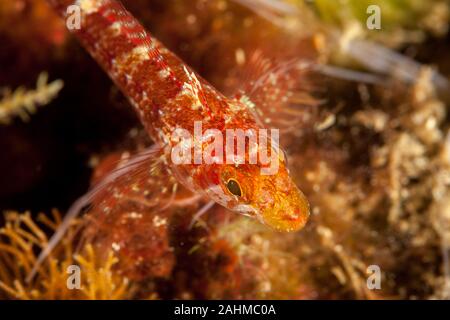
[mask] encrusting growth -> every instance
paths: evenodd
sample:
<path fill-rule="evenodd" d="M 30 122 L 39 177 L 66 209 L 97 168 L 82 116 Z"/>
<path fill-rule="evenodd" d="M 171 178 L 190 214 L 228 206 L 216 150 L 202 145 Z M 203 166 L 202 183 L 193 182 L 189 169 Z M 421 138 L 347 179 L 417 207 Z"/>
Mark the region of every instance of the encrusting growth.
<path fill-rule="evenodd" d="M 100 259 L 89 244 L 82 252 L 75 254 L 72 241 L 72 236 L 78 223 L 74 221 L 65 239 L 55 249 L 52 256 L 43 264 L 32 282 L 26 282 L 25 279 L 36 261 L 35 250 L 46 246 L 48 242 L 45 229 L 55 230 L 61 222 L 61 215 L 56 211 L 52 211 L 52 219 L 44 214 L 39 215 L 37 223 L 32 219 L 29 212 L 24 213 L 10 212 L 5 213 L 6 223 L 0 230 L 0 297 L 5 295 L 10 298 L 26 300 L 35 299 L 126 299 L 130 291 L 129 282 L 126 278 L 112 272 L 117 261 L 112 252 L 106 253 L 106 259 Z M 69 268 L 72 264 L 79 266 L 81 271 L 79 290 L 73 290 L 67 285 Z"/>
<path fill-rule="evenodd" d="M 36 89 L 32 90 L 27 90 L 21 86 L 12 92 L 8 89 L 4 89 L 2 97 L 0 101 L 0 124 L 9 124 L 14 117 L 19 117 L 24 121 L 28 121 L 30 118 L 30 114 L 37 112 L 37 107 L 46 105 L 52 101 L 58 94 L 63 87 L 63 81 L 57 80 L 48 83 L 48 75 L 46 72 L 42 72 L 37 79 Z"/>

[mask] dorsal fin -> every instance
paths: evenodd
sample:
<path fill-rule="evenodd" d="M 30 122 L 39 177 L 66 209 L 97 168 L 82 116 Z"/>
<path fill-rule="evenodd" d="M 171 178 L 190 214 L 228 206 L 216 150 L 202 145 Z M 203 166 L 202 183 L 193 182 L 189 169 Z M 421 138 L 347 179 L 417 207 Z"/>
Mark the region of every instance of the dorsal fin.
<path fill-rule="evenodd" d="M 320 89 L 312 83 L 311 73 L 313 70 L 314 63 L 310 61 L 301 59 L 291 59 L 276 62 L 268 58 L 261 51 L 256 50 L 250 57 L 247 63 L 236 76 L 239 80 L 234 97 L 254 111 L 255 115 L 262 126 L 279 129 L 282 131 L 288 131 L 299 125 L 317 111 L 317 106 L 322 102 L 315 95 Z"/>

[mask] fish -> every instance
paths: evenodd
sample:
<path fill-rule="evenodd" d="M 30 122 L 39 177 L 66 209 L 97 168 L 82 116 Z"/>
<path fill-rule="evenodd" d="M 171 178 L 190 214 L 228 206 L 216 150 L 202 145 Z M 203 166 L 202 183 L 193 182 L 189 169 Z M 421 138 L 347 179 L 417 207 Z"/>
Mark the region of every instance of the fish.
<path fill-rule="evenodd" d="M 244 94 L 226 96 L 217 90 L 148 32 L 120 2 L 115 0 L 47 0 L 64 19 L 69 18 L 69 6 L 77 6 L 81 15 L 80 28 L 70 30 L 129 100 L 147 133 L 154 143 L 151 147 L 133 156 L 106 176 L 85 195 L 76 201 L 68 211 L 64 221 L 40 255 L 29 277 L 31 280 L 40 265 L 64 234 L 73 219 L 87 206 L 93 204 L 107 213 L 114 204 L 110 198 L 119 200 L 132 194 L 142 195 L 145 191 L 145 183 L 157 173 L 159 185 L 165 181 L 165 187 L 161 187 L 161 193 L 175 195 L 179 184 L 191 191 L 194 197 L 200 196 L 208 202 L 199 213 L 201 214 L 213 205 L 218 204 L 236 213 L 252 217 L 278 232 L 294 232 L 303 228 L 307 222 L 310 212 L 308 200 L 291 178 L 287 162 L 287 158 L 278 141 L 276 131 L 269 131 L 259 117 L 258 107 Z M 156 188 L 143 198 L 156 211 L 171 204 L 170 197 L 162 197 Z M 228 136 L 229 132 L 244 133 L 244 138 L 257 143 L 246 145 L 239 150 L 237 134 Z M 188 147 L 184 155 L 193 156 L 193 162 L 174 161 L 174 150 L 183 152 Z M 196 161 L 196 151 L 209 151 L 212 161 Z M 269 72 L 264 82 L 276 85 L 275 72 Z M 261 154 L 270 158 L 271 162 L 262 161 Z M 272 167 L 272 161 L 276 161 L 276 170 L 269 172 Z M 222 137 L 222 146 L 216 145 L 220 140 L 217 136 Z M 185 136 L 174 134 L 181 131 Z"/>

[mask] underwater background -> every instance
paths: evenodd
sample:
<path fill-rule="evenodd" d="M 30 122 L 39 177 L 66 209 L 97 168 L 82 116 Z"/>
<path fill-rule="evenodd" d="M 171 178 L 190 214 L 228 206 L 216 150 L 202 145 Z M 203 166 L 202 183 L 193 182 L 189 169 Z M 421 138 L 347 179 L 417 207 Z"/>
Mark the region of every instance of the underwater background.
<path fill-rule="evenodd" d="M 44 0 L 0 0 L 0 299 L 450 299 L 450 154 L 449 111 L 450 37 L 449 32 L 450 0 L 386 0 L 314 0 L 123 0 L 124 4 L 152 34 L 220 91 L 230 94 L 242 77 L 246 63 L 256 51 L 272 61 L 284 61 L 292 57 L 318 60 L 322 64 L 366 73 L 384 79 L 381 83 L 344 79 L 340 76 L 310 74 L 311 93 L 322 102 L 318 107 L 304 109 L 295 128 L 285 128 L 291 131 L 287 153 L 291 173 L 310 201 L 312 215 L 304 230 L 286 234 L 273 231 L 253 220 L 216 206 L 190 227 L 192 217 L 201 205 L 170 208 L 155 216 L 150 209 L 124 202 L 118 205 L 111 220 L 103 220 L 90 211 L 77 220 L 31 282 L 24 280 L 70 205 L 111 169 L 119 158 L 151 144 L 127 99 L 66 29 L 65 24 Z M 72 264 L 81 267 L 81 290 L 67 287 L 68 268 Z M 377 5 L 381 11 L 381 29 L 369 29 L 367 23 L 369 5 Z M 369 288 L 370 265 L 378 267 L 381 273 L 381 288 Z M 137 214 L 139 221 L 128 218 Z"/>

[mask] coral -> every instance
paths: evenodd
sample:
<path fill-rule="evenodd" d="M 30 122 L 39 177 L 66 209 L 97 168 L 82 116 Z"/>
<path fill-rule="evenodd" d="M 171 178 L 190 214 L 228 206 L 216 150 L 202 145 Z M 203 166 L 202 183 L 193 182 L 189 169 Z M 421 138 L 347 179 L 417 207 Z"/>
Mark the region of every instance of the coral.
<path fill-rule="evenodd" d="M 237 264 L 240 265 L 241 271 L 244 274 L 243 279 L 247 281 L 252 280 L 254 288 L 246 293 L 245 298 L 262 299 L 311 299 L 317 297 L 317 293 L 312 284 L 307 280 L 305 268 L 301 266 L 294 252 L 289 250 L 295 238 L 290 235 L 281 235 L 272 233 L 266 228 L 261 226 L 253 221 L 244 218 L 240 218 L 219 227 L 217 237 L 226 243 L 235 252 Z"/>
<path fill-rule="evenodd" d="M 442 235 L 446 233 L 446 221 L 449 166 L 446 150 L 446 104 L 437 97 L 430 80 L 430 70 L 424 69 L 417 84 L 410 88 L 396 88 L 397 96 L 392 96 L 389 89 L 378 91 L 368 90 L 369 96 L 361 108 L 347 102 L 347 107 L 336 115 L 337 122 L 323 133 L 314 146 L 302 147 L 303 152 L 292 160 L 302 168 L 298 184 L 313 188 L 308 192 L 315 213 L 311 222 L 315 231 L 301 237 L 308 247 L 308 254 L 302 253 L 302 264 L 327 265 L 324 269 L 336 278 L 342 294 L 357 298 L 384 297 L 408 298 L 419 297 L 431 297 L 445 290 L 445 274 L 448 264 L 441 256 L 441 248 L 446 253 L 446 244 Z M 381 267 L 384 287 L 378 292 L 368 291 L 365 286 L 366 268 L 373 263 Z M 322 283 L 321 274 L 312 271 L 311 276 L 316 278 L 315 282 Z M 345 141 L 347 148 L 340 147 L 339 141 Z M 328 281 L 328 288 L 334 286 Z M 320 292 L 326 295 L 328 290 Z M 319 163 L 313 162 L 318 157 Z"/>
<path fill-rule="evenodd" d="M 74 255 L 73 243 L 70 241 L 77 223 L 75 223 L 68 236 L 53 252 L 31 282 L 27 282 L 26 278 L 36 260 L 35 252 L 47 244 L 48 240 L 45 232 L 44 227 L 54 230 L 62 220 L 58 211 L 53 211 L 53 219 L 41 213 L 38 218 L 40 225 L 36 224 L 32 219 L 29 212 L 21 214 L 14 212 L 6 212 L 5 217 L 6 221 L 5 225 L 0 231 L 1 240 L 0 247 L 0 286 L 1 296 L 18 299 L 122 299 L 129 296 L 130 288 L 128 280 L 111 273 L 118 260 L 110 252 L 104 261 L 99 261 L 92 247 L 87 245 L 84 252 Z M 68 280 L 68 268 L 72 265 L 77 265 L 81 268 L 80 289 L 70 289 L 67 284 Z"/>
<path fill-rule="evenodd" d="M 400 0 L 354 1 L 345 1 L 318 0 L 313 4 L 319 16 L 323 21 L 344 27 L 356 22 L 360 26 L 361 32 L 364 32 L 368 37 L 372 37 L 386 44 L 397 45 L 407 42 L 414 42 L 421 41 L 426 37 L 426 33 L 438 36 L 442 36 L 446 34 L 448 28 L 449 14 L 449 2 L 445 0 L 429 1 L 426 5 L 423 1 L 417 0 L 412 0 L 404 1 Z M 366 22 L 368 16 L 367 9 L 370 5 L 377 5 L 381 11 L 381 20 L 382 32 L 376 32 L 364 31 Z"/>
<path fill-rule="evenodd" d="M 8 89 L 4 89 L 2 97 L 0 101 L 0 123 L 8 123 L 16 116 L 20 117 L 23 121 L 27 121 L 30 119 L 30 115 L 36 112 L 38 106 L 43 106 L 49 104 L 57 95 L 63 87 L 63 81 L 59 80 L 55 80 L 48 84 L 48 73 L 42 72 L 37 79 L 36 90 L 27 90 L 21 86 L 12 92 Z"/>

